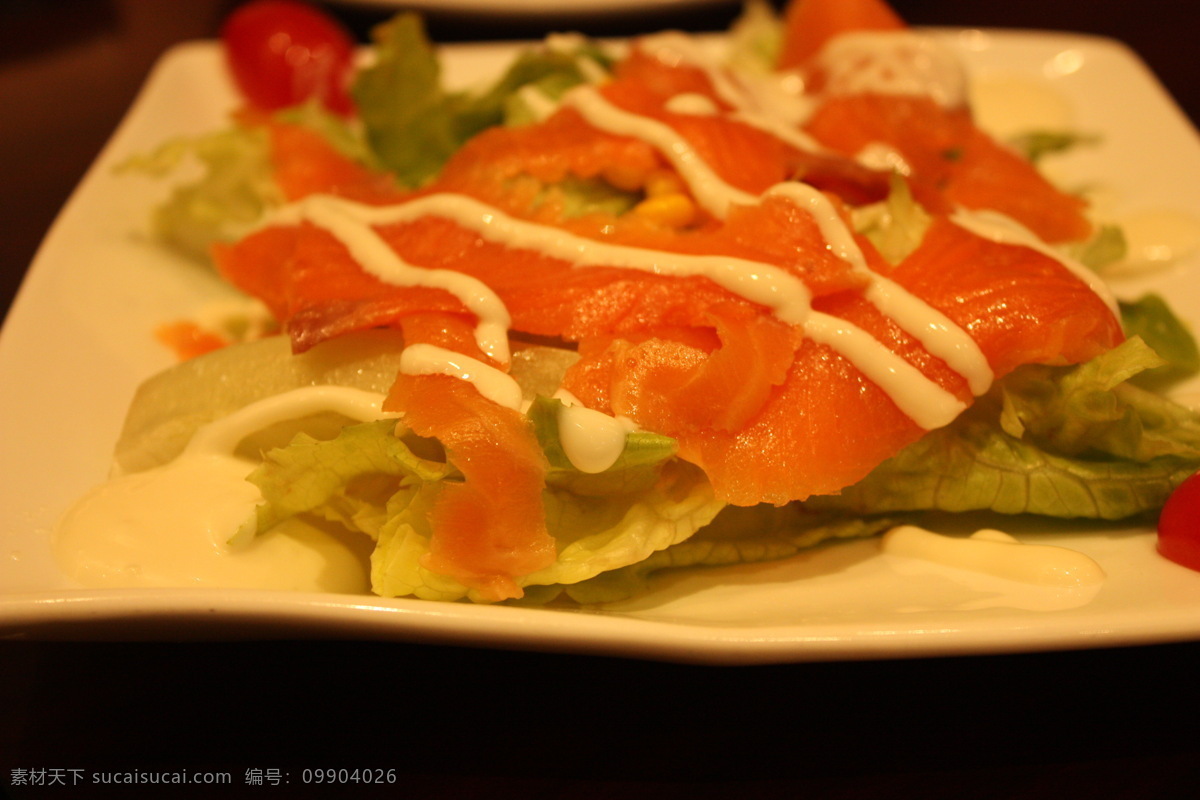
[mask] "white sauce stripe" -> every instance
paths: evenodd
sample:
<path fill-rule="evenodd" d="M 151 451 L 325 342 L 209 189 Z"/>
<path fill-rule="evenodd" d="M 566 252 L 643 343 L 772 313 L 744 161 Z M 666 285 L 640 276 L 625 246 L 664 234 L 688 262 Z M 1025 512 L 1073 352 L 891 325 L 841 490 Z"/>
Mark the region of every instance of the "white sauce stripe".
<path fill-rule="evenodd" d="M 965 409 L 966 405 L 954 395 L 927 378 L 917 369 L 902 358 L 883 346 L 863 330 L 841 319 L 813 311 L 804 329 L 806 335 L 814 341 L 828 346 L 845 357 L 886 393 L 903 413 L 924 429 L 931 430 L 947 425 Z"/>
<path fill-rule="evenodd" d="M 796 182 L 777 184 L 766 192 L 766 196 L 780 196 L 790 199 L 813 216 L 830 251 L 870 281 L 865 297 L 882 313 L 891 318 L 907 333 L 915 338 L 932 354 L 942 359 L 954 370 L 966 378 L 974 395 L 981 395 L 988 390 L 994 377 L 985 355 L 969 334 L 940 312 L 899 285 L 870 269 L 851 231 L 826 195 L 810 185 Z"/>
<path fill-rule="evenodd" d="M 801 182 L 791 181 L 778 184 L 768 189 L 764 196 L 787 198 L 806 211 L 813 217 L 828 248 L 832 253 L 858 270 L 867 270 L 865 258 L 851 231 L 827 196 L 813 186 Z"/>
<path fill-rule="evenodd" d="M 420 343 L 407 346 L 401 355 L 400 372 L 407 375 L 445 375 L 471 383 L 481 395 L 499 405 L 515 410 L 520 410 L 522 403 L 522 393 L 518 384 L 511 376 L 481 361 L 447 349 L 428 344 Z"/>
<path fill-rule="evenodd" d="M 558 416 L 558 431 L 561 445 L 565 454 L 572 465 L 582 472 L 592 474 L 603 472 L 616 463 L 624 450 L 627 434 L 638 429 L 632 421 L 624 417 L 614 417 L 597 410 L 588 408 L 566 390 L 560 389 L 553 396 L 564 404 Z"/>
<path fill-rule="evenodd" d="M 639 139 L 655 147 L 675 168 L 688 184 L 697 203 L 716 218 L 724 220 L 732 203 L 755 204 L 757 197 L 733 187 L 718 176 L 689 143 L 667 124 L 620 108 L 612 104 L 591 86 L 580 86 L 569 91 L 563 98 L 563 105 L 577 110 L 590 125 L 605 132 Z"/>
<path fill-rule="evenodd" d="M 405 261 L 369 225 L 373 220 L 372 207 L 321 195 L 311 196 L 280 211 L 274 222 L 294 223 L 305 220 L 328 231 L 345 247 L 364 270 L 383 281 L 393 285 L 436 288 L 449 292 L 477 317 L 476 339 L 482 351 L 500 363 L 507 363 L 510 359 L 507 334 L 511 319 L 504 304 L 491 288 L 476 278 L 457 271 L 421 268 Z M 392 206 L 388 209 L 403 208 L 407 206 Z"/>
<path fill-rule="evenodd" d="M 939 427 L 952 419 L 951 409 L 963 409 L 959 401 L 858 328 L 826 316 L 810 326 L 811 294 L 799 277 L 771 264 L 729 257 L 676 254 L 595 241 L 554 228 L 513 218 L 490 206 L 461 194 L 432 194 L 392 206 L 369 206 L 330 196 L 314 196 L 303 201 L 303 211 L 281 214 L 276 220 L 308 219 L 317 224 L 335 223 L 338 235 L 359 259 L 379 259 L 362 264 L 369 273 L 405 286 L 414 273 L 435 272 L 413 267 L 394 269 L 398 258 L 369 226 L 412 221 L 428 215 L 446 217 L 492 242 L 519 249 L 528 249 L 581 266 L 603 266 L 633 269 L 661 275 L 706 277 L 729 291 L 768 308 L 783 322 L 803 326 L 806 334 L 834 348 L 882 386 L 912 418 L 924 427 Z M 860 249 L 827 197 L 804 184 L 785 184 L 767 193 L 790 198 L 814 215 L 832 251 L 872 279 L 868 298 L 935 354 L 966 374 L 973 388 L 986 388 L 992 375 L 973 340 L 932 308 L 867 268 Z M 496 319 L 509 320 L 506 308 L 479 324 L 492 326 L 490 337 L 505 338 L 507 329 Z M 455 288 L 472 285 L 443 280 L 444 284 Z M 444 374 L 456 374 L 445 364 L 436 369 Z"/>
<path fill-rule="evenodd" d="M 892 319 L 907 333 L 917 339 L 928 352 L 941 359 L 952 369 L 965 378 L 972 393 L 976 396 L 986 393 L 994 381 L 994 374 L 985 355 L 973 338 L 946 316 L 892 281 L 875 273 L 871 284 L 865 294 L 867 300 L 884 314 Z"/>
<path fill-rule="evenodd" d="M 825 92 L 834 95 L 846 95 L 866 93 L 925 96 L 946 107 L 964 106 L 967 96 L 967 78 L 957 57 L 950 51 L 931 38 L 910 30 L 895 31 L 857 31 L 833 37 L 817 55 L 818 66 L 826 73 Z"/>
<path fill-rule="evenodd" d="M 335 412 L 360 421 L 368 421 L 394 415 L 382 411 L 383 394 L 341 386 L 317 385 L 296 389 L 256 401 L 214 422 L 198 428 L 183 452 L 188 455 L 208 454 L 213 455 L 231 455 L 243 438 L 276 423 L 324 412 Z"/>
<path fill-rule="evenodd" d="M 571 234 L 563 230 L 514 218 L 493 207 L 464 195 L 441 193 L 416 198 L 400 205 L 368 206 L 329 196 L 314 196 L 303 202 L 313 206 L 330 204 L 347 210 L 340 218 L 354 218 L 361 226 L 408 222 L 427 216 L 438 216 L 449 219 L 494 243 L 518 249 L 530 250 L 583 267 L 589 266 L 634 269 L 653 274 L 678 277 L 693 276 L 704 277 L 740 296 L 769 308 L 782 320 L 791 324 L 802 324 L 810 308 L 810 294 L 805 284 L 790 272 L 770 264 L 732 257 L 680 254 L 606 243 Z M 398 275 L 394 283 L 404 285 L 405 275 Z M 367 269 L 374 274 L 383 272 L 373 265 Z"/>

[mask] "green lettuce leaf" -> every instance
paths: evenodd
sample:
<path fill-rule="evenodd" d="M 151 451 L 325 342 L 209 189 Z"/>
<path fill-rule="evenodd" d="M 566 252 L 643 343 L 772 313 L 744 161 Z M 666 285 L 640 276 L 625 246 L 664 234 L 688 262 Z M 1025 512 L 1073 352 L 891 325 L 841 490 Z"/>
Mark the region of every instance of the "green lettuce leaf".
<path fill-rule="evenodd" d="M 889 196 L 882 202 L 858 208 L 853 211 L 853 220 L 856 230 L 867 237 L 883 257 L 892 265 L 898 265 L 920 245 L 933 219 L 914 198 L 907 181 L 903 176 L 892 174 L 890 181 Z"/>
<path fill-rule="evenodd" d="M 1146 388 L 1159 388 L 1200 373 L 1200 351 L 1190 330 L 1171 310 L 1161 296 L 1149 293 L 1136 301 L 1120 303 L 1122 323 L 1127 335 L 1140 337 L 1164 361 L 1159 366 L 1145 370 L 1133 378 L 1133 382 Z"/>
<path fill-rule="evenodd" d="M 1100 136 L 1073 131 L 1051 130 L 1033 130 L 1012 138 L 1009 143 L 1032 162 L 1037 162 L 1049 155 L 1063 152 L 1085 145 L 1094 145 L 1100 142 Z"/>
<path fill-rule="evenodd" d="M 565 407 L 561 401 L 544 397 L 537 397 L 528 411 L 536 435 L 550 465 L 547 477 L 548 485 L 586 496 L 605 496 L 634 493 L 647 489 L 657 481 L 663 464 L 675 455 L 678 446 L 673 438 L 658 434 L 634 430 L 626 435 L 624 450 L 613 465 L 601 473 L 583 473 L 574 467 L 565 453 L 559 435 L 559 415 Z"/>
<path fill-rule="evenodd" d="M 833 497 L 810 498 L 805 504 L 814 509 L 837 509 L 860 514 L 928 510 L 955 512 L 987 510 L 1008 514 L 1033 514 L 1064 518 L 1120 519 L 1158 510 L 1174 488 L 1200 466 L 1200 414 L 1130 384 L 1128 378 L 1161 361 L 1137 338 L 1078 367 L 1026 366 L 1009 376 L 951 425 L 930 433 L 878 467 L 864 480 Z"/>
<path fill-rule="evenodd" d="M 774 71 L 783 43 L 784 27 L 781 17 L 772 5 L 764 0 L 747 0 L 738 16 L 731 25 L 728 34 L 728 60 L 740 68 L 755 69 L 765 72 Z"/>
<path fill-rule="evenodd" d="M 578 495 L 562 488 L 548 487 L 544 495 L 548 530 L 558 543 L 558 558 L 553 565 L 517 580 L 533 596 L 539 595 L 531 587 L 573 583 L 591 578 L 603 572 L 637 563 L 655 552 L 687 539 L 712 520 L 724 504 L 716 500 L 702 472 L 674 460 L 663 467 L 655 485 L 641 492 L 591 497 Z M 372 588 L 382 596 L 411 596 L 440 600 L 477 599 L 467 587 L 423 567 L 432 533 L 427 516 L 437 497 L 437 485 L 426 484 L 400 507 L 389 509 L 389 519 L 382 528 L 372 559 Z"/>
<path fill-rule="evenodd" d="M 207 262 L 211 245 L 215 242 L 233 241 L 248 232 L 268 207 L 279 204 L 282 198 L 274 182 L 266 132 L 260 129 L 233 128 L 193 138 L 178 138 L 167 141 L 151 152 L 134 156 L 118 166 L 118 173 L 141 172 L 160 179 L 194 161 L 200 165 L 200 177 L 176 185 L 169 196 L 153 212 L 151 221 L 155 236 L 172 248 L 192 258 Z"/>
<path fill-rule="evenodd" d="M 645 591 L 652 576 L 667 570 L 683 568 L 728 566 L 784 559 L 832 540 L 876 536 L 898 523 L 892 518 L 831 517 L 807 513 L 799 503 L 786 506 L 727 507 L 713 522 L 685 541 L 654 553 L 631 565 L 602 573 L 593 578 L 569 586 L 553 587 L 580 604 L 608 603 L 628 599 Z"/>
<path fill-rule="evenodd" d="M 476 599 L 468 588 L 449 578 L 431 572 L 422 565 L 432 533 L 427 519 L 443 484 L 462 477 L 427 440 L 406 440 L 396 434 L 394 419 L 345 427 L 335 438 L 320 440 L 301 433 L 285 447 L 272 449 L 249 479 L 261 489 L 264 500 L 258 511 L 259 532 L 293 515 L 308 514 L 340 523 L 377 539 L 372 559 L 372 589 L 382 596 L 409 596 L 441 600 Z M 548 529 L 559 545 L 557 563 L 519 581 L 526 586 L 573 583 L 643 560 L 655 552 L 685 540 L 711 521 L 722 508 L 701 470 L 675 459 L 675 442 L 667 437 L 635 432 L 628 435 L 624 454 L 605 473 L 581 474 L 564 456 L 557 432 L 557 415 L 562 403 L 543 399 L 533 403 L 532 421 L 551 463 L 544 494 Z"/>
<path fill-rule="evenodd" d="M 198 176 L 176 183 L 166 200 L 156 206 L 150 217 L 154 235 L 171 248 L 191 258 L 208 263 L 213 243 L 235 241 L 250 231 L 267 210 L 285 202 L 275 181 L 268 134 L 263 127 L 236 126 L 200 136 L 170 139 L 151 152 L 135 155 L 117 166 L 118 173 L 143 173 L 159 179 L 192 165 L 198 166 Z M 376 165 L 360 134 L 341 117 L 325 110 L 315 101 L 276 113 L 278 120 L 316 130 L 343 155 L 368 165 Z"/>
<path fill-rule="evenodd" d="M 1070 248 L 1071 254 L 1078 262 L 1096 271 L 1101 271 L 1106 267 L 1119 262 L 1127 256 L 1128 247 L 1124 232 L 1119 226 L 1112 224 L 1100 225 L 1092 237 Z"/>
<path fill-rule="evenodd" d="M 923 510 L 939 510 L 953 513 L 986 510 L 1007 514 L 1032 514 L 1063 518 L 1123 519 L 1160 508 L 1172 490 L 1197 468 L 1198 462 L 1175 457 L 1163 457 L 1143 463 L 1118 460 L 1075 459 L 1051 454 L 1027 442 L 1008 436 L 993 422 L 965 418 L 953 426 L 933 432 L 877 468 L 868 477 L 834 497 L 810 498 L 806 503 L 814 509 L 840 509 L 860 514 Z"/>
<path fill-rule="evenodd" d="M 288 446 L 271 450 L 264 454 L 263 463 L 247 478 L 260 488 L 265 502 L 258 507 L 258 529 L 264 531 L 283 520 L 302 513 L 317 513 L 325 519 L 340 522 L 349 528 L 377 537 L 386 511 L 394 511 L 399 498 L 408 499 L 423 484 L 442 480 L 453 471 L 448 464 L 418 457 L 402 439 L 395 435 L 396 420 L 382 420 L 343 427 L 334 439 L 320 440 L 303 433 L 297 435 Z"/>
<path fill-rule="evenodd" d="M 1137 336 L 1092 361 L 1074 368 L 1059 368 L 1033 365 L 1017 371 L 1001 385 L 1003 408 L 1000 426 L 1013 437 L 1024 438 L 1055 454 L 1096 458 L 1108 456 L 1143 463 L 1165 455 L 1200 461 L 1200 414 L 1126 382 L 1140 372 L 1160 366 L 1165 362 Z"/>
<path fill-rule="evenodd" d="M 447 159 L 472 137 L 487 128 L 531 113 L 516 99 L 527 86 L 553 99 L 564 91 L 588 79 L 580 59 L 606 70 L 611 65 L 595 46 L 584 44 L 571 53 L 543 47 L 525 50 L 493 85 L 479 92 L 449 92 L 442 87 L 440 63 L 417 14 L 404 13 L 375 28 L 372 35 L 376 48 L 376 61 L 358 74 L 352 91 L 365 131 L 366 139 L 379 162 L 408 186 L 417 187 L 435 176 Z"/>

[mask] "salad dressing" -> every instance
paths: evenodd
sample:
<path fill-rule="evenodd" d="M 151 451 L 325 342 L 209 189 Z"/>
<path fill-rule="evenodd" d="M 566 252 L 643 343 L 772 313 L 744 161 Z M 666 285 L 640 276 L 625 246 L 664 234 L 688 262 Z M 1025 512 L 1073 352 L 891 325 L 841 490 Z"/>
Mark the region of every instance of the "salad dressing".
<path fill-rule="evenodd" d="M 855 155 L 855 160 L 865 167 L 878 171 L 893 173 L 903 176 L 908 176 L 912 174 L 912 168 L 901 153 L 894 148 L 886 144 L 878 142 L 874 142 L 867 145 Z"/>
<path fill-rule="evenodd" d="M 953 53 L 932 39 L 910 30 L 897 31 L 856 31 L 836 36 L 817 54 L 817 66 L 825 78 L 824 91 L 832 96 L 869 93 L 926 96 L 943 106 L 952 108 L 964 105 L 967 100 L 967 80 L 960 63 Z"/>
<path fill-rule="evenodd" d="M 1075 128 L 1072 110 L 1063 95 L 1044 83 L 1011 76 L 995 75 L 973 79 L 970 89 L 970 102 L 973 115 L 978 125 L 999 140 L 1008 141 L 1033 131 L 1067 131 Z"/>
<path fill-rule="evenodd" d="M 581 472 L 592 474 L 603 472 L 614 464 L 623 452 L 627 435 L 637 429 L 636 424 L 624 417 L 614 417 L 586 407 L 568 391 L 560 388 L 553 396 L 562 402 L 563 406 L 558 419 L 558 433 L 563 450 L 572 465 Z"/>
<path fill-rule="evenodd" d="M 697 93 L 681 93 L 673 96 L 666 101 L 665 107 L 667 111 L 680 114 L 699 116 L 714 116 L 719 113 L 718 107 L 708 96 Z"/>
<path fill-rule="evenodd" d="M 774 265 L 731 257 L 677 254 L 601 242 L 513 217 L 463 194 L 431 194 L 392 206 L 369 206 L 330 196 L 315 195 L 296 203 L 275 220 L 306 219 L 319 223 L 337 221 L 333 235 L 364 259 L 379 259 L 363 264 L 368 273 L 402 286 L 417 267 L 394 268 L 400 259 L 369 226 L 412 221 L 429 214 L 448 218 L 493 242 L 520 249 L 528 249 L 581 266 L 608 266 L 640 270 L 659 275 L 703 276 L 743 298 L 768 307 L 784 322 L 803 326 L 806 335 L 833 348 L 881 386 L 905 413 L 930 430 L 948 423 L 966 406 L 864 331 L 843 320 L 812 312 L 809 289 L 795 275 Z M 799 200 L 814 216 L 832 244 L 830 248 L 873 282 L 867 298 L 896 314 L 897 323 L 949 362 L 963 369 L 973 387 L 985 386 L 991 377 L 981 353 L 968 335 L 922 301 L 868 269 L 857 245 L 829 202 L 813 188 L 799 184 L 783 184 L 767 192 Z M 493 351 L 498 350 L 502 339 L 507 354 L 506 331 L 500 324 L 509 317 L 502 304 L 490 319 L 481 319 L 476 339 L 494 341 Z M 459 290 L 469 300 L 476 281 L 453 282 L 448 275 L 439 279 L 445 289 Z M 475 307 L 486 307 L 486 297 L 474 301 Z"/>
<path fill-rule="evenodd" d="M 900 410 L 922 428 L 932 430 L 949 424 L 968 406 L 953 394 L 927 378 L 915 367 L 901 357 L 879 343 L 867 332 L 834 316 L 813 312 L 805 326 L 805 335 L 816 342 L 829 346 L 860 369 L 868 379 L 884 391 Z"/>
<path fill-rule="evenodd" d="M 457 352 L 429 344 L 418 343 L 405 347 L 400 359 L 400 372 L 407 375 L 446 375 L 471 383 L 480 394 L 498 405 L 515 410 L 521 410 L 522 393 L 518 384 L 510 375 L 478 360 Z"/>
<path fill-rule="evenodd" d="M 1106 579 L 1103 570 L 1094 560 L 1080 552 L 1057 546 L 1021 543 L 1013 537 L 1000 531 L 985 529 L 965 538 L 945 536 L 911 525 L 901 525 L 883 534 L 881 547 L 885 554 L 923 560 L 947 566 L 981 573 L 994 577 L 1045 587 L 1067 588 L 1096 585 Z"/>
<path fill-rule="evenodd" d="M 612 104 L 592 86 L 580 86 L 569 91 L 563 98 L 563 105 L 575 109 L 593 127 L 611 134 L 639 139 L 655 147 L 677 171 L 688 185 L 698 204 L 716 218 L 723 219 L 727 216 L 730 205 L 736 203 L 752 205 L 758 200 L 755 196 L 731 186 L 719 177 L 688 142 L 667 124 L 620 108 Z"/>
<path fill-rule="evenodd" d="M 245 479 L 257 464 L 234 453 L 239 443 L 246 437 L 277 422 L 306 417 L 321 411 L 333 411 L 362 422 L 389 416 L 381 410 L 382 395 L 346 387 L 318 386 L 301 388 L 260 400 L 198 429 L 182 454 L 168 464 L 114 478 L 86 495 L 67 513 L 54 536 L 55 555 L 69 576 L 83 585 L 105 587 L 193 586 L 215 588 L 251 588 L 308 591 L 364 592 L 369 586 L 362 552 L 346 539 L 297 520 L 289 520 L 256 537 L 255 508 L 263 499 L 257 486 Z"/>
<path fill-rule="evenodd" d="M 1125 215 L 1120 221 L 1127 245 L 1127 254 L 1121 265 L 1105 271 L 1112 272 L 1122 271 L 1134 272 L 1168 266 L 1196 252 L 1200 247 L 1200 221 L 1190 215 L 1175 211 L 1155 210 Z"/>

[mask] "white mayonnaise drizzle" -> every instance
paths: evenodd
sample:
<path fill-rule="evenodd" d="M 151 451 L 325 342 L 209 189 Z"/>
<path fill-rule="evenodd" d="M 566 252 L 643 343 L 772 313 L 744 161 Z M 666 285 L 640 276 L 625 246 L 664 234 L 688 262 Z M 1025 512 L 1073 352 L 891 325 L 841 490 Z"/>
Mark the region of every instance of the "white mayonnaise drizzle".
<path fill-rule="evenodd" d="M 699 205 L 718 219 L 726 218 L 731 203 L 752 204 L 756 201 L 755 196 L 732 187 L 718 176 L 689 143 L 667 124 L 620 108 L 610 102 L 591 86 L 579 86 L 568 91 L 563 99 L 563 106 L 575 109 L 593 127 L 615 135 L 637 138 L 655 147 L 682 176 Z"/>
<path fill-rule="evenodd" d="M 1168 266 L 1192 255 L 1200 249 L 1200 223 L 1195 216 L 1178 211 L 1156 210 L 1145 210 L 1121 216 L 1118 220 L 1127 244 L 1127 256 L 1119 263 L 1105 268 L 1105 274 L 1128 275 Z"/>
<path fill-rule="evenodd" d="M 713 100 L 704 94 L 694 93 L 681 93 L 668 98 L 664 106 L 667 111 L 680 114 L 699 116 L 716 116 L 720 110 Z"/>
<path fill-rule="evenodd" d="M 965 538 L 940 535 L 912 525 L 901 525 L 886 532 L 882 539 L 883 553 L 923 560 L 1020 582 L 1049 587 L 1072 587 L 1098 584 L 1105 579 L 1105 573 L 1094 560 L 1080 552 L 1056 546 L 1021 543 L 1004 532 L 986 529 Z"/>
<path fill-rule="evenodd" d="M 563 403 L 558 419 L 558 430 L 561 446 L 571 464 L 582 472 L 592 474 L 605 471 L 615 463 L 624 450 L 627 435 L 638 429 L 633 421 L 621 416 L 614 417 L 586 407 L 568 391 L 560 389 L 553 395 Z"/>
<path fill-rule="evenodd" d="M 805 334 L 813 340 L 826 345 L 845 357 L 885 392 L 901 411 L 921 427 L 930 430 L 946 425 L 966 409 L 966 404 L 928 379 L 915 367 L 885 347 L 863 330 L 838 318 L 814 311 L 805 326 Z"/>
<path fill-rule="evenodd" d="M 967 79 L 961 64 L 952 52 L 932 39 L 910 30 L 898 31 L 859 31 L 842 34 L 830 40 L 817 55 L 816 63 L 826 77 L 823 91 L 831 95 L 846 95 L 868 93 L 926 96 L 947 107 L 963 106 L 967 100 Z"/>
<path fill-rule="evenodd" d="M 878 142 L 871 142 L 855 155 L 855 161 L 867 168 L 883 172 L 893 173 L 903 176 L 910 176 L 913 170 L 911 166 L 900 152 L 890 145 Z"/>
<path fill-rule="evenodd" d="M 419 343 L 407 346 L 401 354 L 400 372 L 409 375 L 446 375 L 471 383 L 480 394 L 499 405 L 515 410 L 520 410 L 522 403 L 522 390 L 511 376 L 481 361 L 451 350 L 428 344 Z"/>
<path fill-rule="evenodd" d="M 198 429 L 184 451 L 174 461 L 145 471 L 123 475 L 100 486 L 80 500 L 63 519 L 52 540 L 56 557 L 68 575 L 85 586 L 186 586 L 360 592 L 368 589 L 362 554 L 330 534 L 302 523 L 285 523 L 264 535 L 255 537 L 255 508 L 263 499 L 257 487 L 245 479 L 256 464 L 234 454 L 241 440 L 274 424 L 330 411 L 361 422 L 391 416 L 381 411 L 382 395 L 346 387 L 311 385 L 260 400 Z"/>
<path fill-rule="evenodd" d="M 951 221 L 978 236 L 998 243 L 1025 246 L 1057 261 L 1082 281 L 1105 303 L 1115 316 L 1119 316 L 1117 301 L 1105 282 L 1093 271 L 1077 261 L 1048 245 L 1021 224 L 1007 216 L 993 210 L 974 210 L 958 209 L 951 217 Z"/>
<path fill-rule="evenodd" d="M 805 327 L 805 333 L 830 345 L 868 375 L 884 376 L 889 395 L 922 427 L 935 428 L 948 423 L 964 407 L 960 400 L 896 357 L 889 349 L 850 323 L 823 315 L 810 325 L 811 297 L 806 285 L 790 272 L 767 263 L 724 256 L 677 254 L 602 242 L 574 235 L 559 229 L 517 219 L 468 196 L 442 193 L 424 196 L 393 206 L 369 206 L 330 196 L 312 196 L 302 201 L 301 218 L 317 221 L 335 220 L 333 235 L 361 258 L 380 260 L 362 264 L 367 271 L 402 286 L 418 268 L 390 269 L 398 258 L 369 226 L 411 221 L 430 214 L 447 218 L 497 244 L 531 250 L 581 266 L 608 266 L 676 276 L 702 276 L 745 299 L 765 306 L 784 322 Z M 984 385 L 991 378 L 981 354 L 968 336 L 939 313 L 867 268 L 861 252 L 833 207 L 820 192 L 801 184 L 786 184 L 770 191 L 801 203 L 815 217 L 832 251 L 872 281 L 868 299 L 888 307 L 899 325 L 928 346 L 930 351 L 967 372 L 973 386 Z M 499 329 L 498 312 L 492 316 L 491 330 Z M 443 286 L 457 288 L 454 282 L 443 279 Z M 285 221 L 298 215 L 294 212 L 282 215 Z"/>
<path fill-rule="evenodd" d="M 779 72 L 741 70 L 735 73 L 726 68 L 712 55 L 691 38 L 680 32 L 666 32 L 642 38 L 639 42 L 640 47 L 662 62 L 673 65 L 685 64 L 700 71 L 705 75 L 715 94 L 732 109 L 731 118 L 767 133 L 799 150 L 815 153 L 829 152 L 826 148 L 799 128 L 810 117 L 814 107 L 813 98 L 803 95 L 803 84 L 794 86 L 788 75 Z"/>
<path fill-rule="evenodd" d="M 371 274 L 398 285 L 440 286 L 458 296 L 479 319 L 476 337 L 483 351 L 506 363 L 508 312 L 493 292 L 476 279 L 443 270 L 426 270 L 404 263 L 369 226 L 411 221 L 428 214 L 448 218 L 494 243 L 534 251 L 581 266 L 608 266 L 676 276 L 703 276 L 739 296 L 769 308 L 783 322 L 804 327 L 805 334 L 834 348 L 888 392 L 901 409 L 926 429 L 948 424 L 965 405 L 861 329 L 826 315 L 813 315 L 808 288 L 790 272 L 769 264 L 728 257 L 675 254 L 605 243 L 515 218 L 468 197 L 442 193 L 380 208 L 324 196 L 310 197 L 275 219 L 286 222 L 304 218 L 329 229 Z M 986 392 L 994 377 L 975 340 L 951 320 L 893 282 L 869 269 L 851 231 L 825 196 L 810 185 L 787 181 L 768 190 L 765 196 L 784 196 L 813 215 L 831 252 L 868 280 L 865 298 L 964 378 L 975 395 Z M 578 111 L 593 127 L 618 135 L 636 137 L 652 145 L 675 167 L 700 205 L 718 218 L 724 218 L 733 204 L 755 205 L 762 199 L 725 183 L 674 128 L 615 106 L 590 85 L 568 91 L 562 104 Z M 954 93 L 955 79 L 942 62 L 942 51 L 919 36 L 889 34 L 850 38 L 840 47 L 872 62 L 862 72 L 875 75 L 869 90 L 914 91 L 918 82 L 946 103 L 962 101 Z M 645 39 L 643 45 L 671 63 L 685 62 L 704 70 L 720 98 L 741 113 L 752 113 L 751 98 L 693 42 L 675 33 Z M 985 213 L 957 214 L 954 221 L 986 238 L 1030 246 L 1065 263 L 1115 310 L 1115 300 L 1095 274 L 1057 253 L 1016 224 L 1001 224 Z M 710 99 L 683 95 L 672 99 L 688 113 L 719 113 Z"/>
<path fill-rule="evenodd" d="M 424 216 L 440 216 L 473 231 L 488 241 L 514 248 L 530 250 L 580 266 L 605 266 L 638 270 L 658 275 L 706 277 L 737 295 L 770 308 L 782 321 L 801 325 L 808 314 L 810 293 L 801 280 L 785 270 L 766 263 L 722 256 L 679 254 L 603 242 L 571 234 L 567 231 L 512 217 L 493 207 L 464 195 L 441 193 L 420 197 L 397 205 L 369 206 L 330 196 L 311 196 L 300 203 L 314 207 L 333 206 L 344 212 L 332 216 L 356 221 L 356 226 L 344 226 L 333 234 L 343 241 L 352 244 L 360 237 L 378 237 L 367 226 L 412 221 Z M 374 274 L 381 271 L 371 264 L 363 267 Z M 405 275 L 392 283 L 408 286 Z"/>
<path fill-rule="evenodd" d="M 476 337 L 482 351 L 502 364 L 510 361 L 507 333 L 511 319 L 503 303 L 491 288 L 481 281 L 466 274 L 450 270 L 421 268 L 404 261 L 367 223 L 373 220 L 369 215 L 370 206 L 346 202 L 330 202 L 331 198 L 314 196 L 280 209 L 270 221 L 275 224 L 296 224 L 304 220 L 325 229 L 347 248 L 352 256 L 364 270 L 385 282 L 397 285 L 443 289 L 458 298 L 478 319 Z M 393 221 L 413 219 L 399 212 Z M 391 209 L 406 209 L 409 205 L 387 207 Z"/>
<path fill-rule="evenodd" d="M 816 221 L 829 249 L 869 281 L 865 296 L 867 300 L 916 339 L 932 354 L 942 359 L 954 370 L 965 377 L 973 394 L 980 395 L 989 389 L 994 376 L 985 356 L 974 339 L 947 317 L 894 282 L 870 269 L 853 235 L 828 198 L 820 191 L 806 184 L 791 182 L 777 185 L 766 192 L 766 196 L 785 196 L 810 213 Z M 948 402 L 943 397 L 938 404 Z"/>
<path fill-rule="evenodd" d="M 316 385 L 299 388 L 253 402 L 217 421 L 201 427 L 194 434 L 184 449 L 183 455 L 210 454 L 231 454 L 244 437 L 278 422 L 329 411 L 361 422 L 395 415 L 382 411 L 383 396 L 375 392 L 348 387 L 325 385 Z"/>

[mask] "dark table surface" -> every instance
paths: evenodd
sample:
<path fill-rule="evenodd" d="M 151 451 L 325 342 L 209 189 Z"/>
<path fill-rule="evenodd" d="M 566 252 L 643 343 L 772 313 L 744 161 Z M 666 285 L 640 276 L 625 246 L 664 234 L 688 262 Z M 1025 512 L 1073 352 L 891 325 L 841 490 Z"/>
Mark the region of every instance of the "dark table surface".
<path fill-rule="evenodd" d="M 837 798 L 1191 797 L 1200 783 L 1200 645 L 925 660 L 718 668 L 589 657 L 362 642 L 257 642 L 145 643 L 2 642 L 0 648 L 0 787 L 18 797 L 422 796 L 653 797 L 766 796 Z M 213 36 L 231 0 L 5 0 L 0 5 L 0 232 L 0 305 L 7 306 L 54 215 L 127 108 L 155 57 L 176 41 Z M 1200 77 L 1195 66 L 1195 14 L 1188 3 L 1052 0 L 900 0 L 895 6 L 913 23 L 1086 31 L 1121 39 L 1140 53 L 1194 121 L 1200 117 Z M 720 8 L 564 21 L 431 17 L 430 30 L 437 41 L 524 38 L 567 27 L 601 35 L 672 26 L 700 30 L 722 28 L 733 12 Z M 12 771 L 36 769 L 71 775 L 104 771 L 213 770 L 231 772 L 234 790 L 90 786 L 9 788 Z M 304 769 L 394 768 L 398 783 L 371 790 L 301 785 Z M 331 8 L 361 35 L 382 15 L 369 7 L 335 4 Z M 247 770 L 259 770 L 267 785 L 246 785 Z M 271 769 L 291 783 L 273 787 Z"/>

